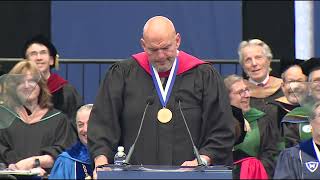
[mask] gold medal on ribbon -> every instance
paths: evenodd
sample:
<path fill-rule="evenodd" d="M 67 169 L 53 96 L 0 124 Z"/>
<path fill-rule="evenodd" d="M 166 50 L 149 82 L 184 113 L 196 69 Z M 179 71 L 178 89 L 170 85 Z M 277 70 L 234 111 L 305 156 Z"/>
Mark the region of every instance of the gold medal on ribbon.
<path fill-rule="evenodd" d="M 157 116 L 158 120 L 162 123 L 168 123 L 172 118 L 172 112 L 168 109 L 164 107 L 163 108 L 159 110 Z"/>

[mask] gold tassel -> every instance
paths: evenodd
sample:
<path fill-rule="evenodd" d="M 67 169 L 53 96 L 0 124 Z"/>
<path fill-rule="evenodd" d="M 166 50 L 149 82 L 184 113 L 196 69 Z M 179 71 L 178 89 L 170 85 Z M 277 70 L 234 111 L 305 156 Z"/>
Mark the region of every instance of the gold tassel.
<path fill-rule="evenodd" d="M 55 63 L 55 69 L 58 70 L 59 70 L 59 56 L 60 55 L 56 54 Z"/>

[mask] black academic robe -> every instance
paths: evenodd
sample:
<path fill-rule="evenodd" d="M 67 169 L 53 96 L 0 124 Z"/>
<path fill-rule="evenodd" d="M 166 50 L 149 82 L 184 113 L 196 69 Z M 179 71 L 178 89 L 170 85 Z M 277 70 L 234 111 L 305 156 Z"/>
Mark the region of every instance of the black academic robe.
<path fill-rule="evenodd" d="M 51 94 L 53 95 L 52 100 L 55 108 L 62 111 L 62 112 L 68 116 L 68 118 L 74 118 L 77 110 L 83 103 L 81 97 L 73 86 L 69 84 L 65 84 L 63 87 Z"/>
<path fill-rule="evenodd" d="M 271 76 L 270 75 L 268 82 L 262 87 L 260 87 L 252 83 L 253 82 L 245 81 L 245 82 L 250 91 L 251 98 L 250 99 L 250 104 L 252 108 L 255 108 L 265 112 L 268 119 L 272 121 L 275 126 L 276 129 L 276 126 L 278 130 L 280 133 L 280 129 L 279 122 L 282 120 L 278 120 L 278 106 L 273 103 L 276 99 L 283 96 L 283 93 L 281 89 L 282 80 L 278 78 Z"/>
<path fill-rule="evenodd" d="M 48 111 L 40 121 L 33 124 L 28 124 L 24 123 L 20 118 L 16 118 L 8 128 L 2 129 L 0 131 L 0 161 L 6 164 L 15 163 L 21 160 L 32 156 L 47 155 L 51 155 L 54 159 L 66 148 L 72 145 L 73 141 L 69 134 L 70 132 L 70 125 L 66 119 L 65 115 L 59 111 L 55 109 Z"/>
<path fill-rule="evenodd" d="M 243 116 L 247 119 L 251 126 L 251 132 L 247 132 L 247 135 L 243 143 L 242 147 L 235 147 L 236 150 L 233 153 L 235 162 L 244 158 L 251 157 L 255 157 L 261 161 L 269 177 L 273 177 L 274 170 L 275 166 L 275 162 L 274 158 L 279 152 L 277 148 L 277 139 L 278 134 L 274 131 L 274 127 L 270 120 L 266 119 L 266 114 L 258 110 L 253 111 L 254 108 L 250 108 L 252 109 Z M 235 178 L 240 178 L 239 173 L 237 169 L 233 171 Z M 256 126 L 253 126 L 253 123 L 256 123 Z M 253 138 L 254 135 L 257 135 L 257 137 Z M 251 147 L 253 149 L 247 149 Z M 257 114 L 262 113 L 259 115 Z"/>
<path fill-rule="evenodd" d="M 272 104 L 276 105 L 278 108 L 278 115 L 277 119 L 278 121 L 278 125 L 280 128 L 281 131 L 281 122 L 284 116 L 292 110 L 297 107 L 299 107 L 299 103 L 298 105 L 291 104 L 290 101 L 289 103 L 286 97 L 285 96 L 281 96 L 283 97 L 280 97 L 270 102 Z"/>
<path fill-rule="evenodd" d="M 72 123 L 72 127 L 75 138 L 76 136 L 77 131 L 76 128 L 76 124 L 75 119 L 76 113 L 79 107 L 83 104 L 81 96 L 80 96 L 75 88 L 64 79 L 60 76 L 58 74 L 52 73 L 49 78 L 48 81 L 48 87 L 52 96 L 52 102 L 54 106 L 54 108 L 59 110 L 63 112 L 67 116 L 68 120 Z"/>
<path fill-rule="evenodd" d="M 274 100 L 278 98 L 283 96 L 283 91 L 282 93 L 281 86 L 282 80 L 278 78 L 270 76 L 270 78 L 267 84 L 263 87 L 259 87 L 248 81 L 246 83 L 250 90 L 251 97 L 250 98 L 250 104 L 252 108 L 255 108 L 267 114 L 263 117 L 264 121 L 259 121 L 263 124 L 265 123 L 270 125 L 262 125 L 260 126 L 265 127 L 271 125 L 272 127 L 272 132 L 274 135 L 270 141 L 270 142 L 275 143 L 279 150 L 282 149 L 283 144 L 282 143 L 281 139 L 280 124 L 279 125 L 280 120 L 278 120 L 278 106 L 273 104 Z M 272 156 L 269 156 L 269 162 L 274 162 L 274 166 L 270 165 L 270 168 L 267 169 L 268 173 L 268 175 L 272 177 L 273 175 L 274 169 L 271 168 L 275 166 L 275 164 L 274 159 L 277 157 L 280 151 L 276 151 L 278 152 Z"/>
<path fill-rule="evenodd" d="M 288 114 L 294 109 L 298 107 L 299 107 L 299 105 L 290 103 L 285 96 L 283 96 L 278 98 L 273 101 L 271 101 L 271 104 L 273 104 L 278 107 L 278 116 L 277 118 L 278 122 L 278 126 L 280 129 L 280 137 L 279 150 L 281 150 L 281 152 L 284 148 L 291 147 L 296 144 L 298 143 L 292 144 L 290 146 L 290 139 L 294 140 L 293 141 L 298 138 L 295 138 L 295 137 L 298 131 L 296 131 L 297 129 L 296 125 L 291 123 L 285 122 L 283 122 L 284 117 Z M 294 137 L 293 139 L 290 137 Z"/>
<path fill-rule="evenodd" d="M 274 179 L 318 179 L 320 178 L 319 161 L 316 155 L 314 148 L 312 139 L 303 142 L 293 147 L 283 150 L 279 156 L 277 163 L 276 169 L 275 170 Z"/>
<path fill-rule="evenodd" d="M 274 126 L 277 127 L 280 136 L 280 127 L 279 122 L 282 120 L 278 120 L 278 106 L 275 105 L 270 102 L 272 102 L 277 98 L 283 96 L 281 89 L 279 89 L 273 94 L 265 98 L 261 98 L 251 97 L 250 102 L 251 107 L 257 108 L 258 109 L 266 113 L 268 120 L 269 118 L 272 122 L 273 121 Z"/>
<path fill-rule="evenodd" d="M 93 158 L 99 155 L 105 155 L 111 164 L 118 145 L 124 145 L 126 154 L 127 153 L 137 134 L 143 113 L 146 106 L 146 101 L 151 96 L 154 101 L 146 111 L 145 117 L 140 136 L 135 147 L 130 163 L 135 164 L 164 165 L 180 165 L 187 160 L 192 160 L 195 158 L 191 142 L 186 128 L 178 107 L 177 96 L 181 97 L 181 106 L 195 144 L 199 148 L 199 152 L 210 157 L 215 164 L 223 164 L 232 163 L 232 147 L 234 143 L 234 128 L 228 94 L 221 78 L 217 71 L 210 64 L 203 64 L 195 67 L 181 74 L 177 75 L 167 107 L 172 111 L 173 115 L 172 120 L 166 124 L 160 123 L 157 119 L 157 113 L 162 107 L 153 84 L 152 78 L 134 59 L 115 63 L 110 69 L 101 85 L 91 113 L 88 129 L 88 140 L 89 150 Z"/>
<path fill-rule="evenodd" d="M 308 108 L 308 106 L 304 106 L 302 107 L 298 107 L 293 109 L 293 110 L 286 114 L 282 120 L 282 126 L 283 138 L 285 145 L 286 148 L 294 146 L 307 139 L 311 139 L 311 127 L 308 119 L 310 111 L 311 108 Z"/>
<path fill-rule="evenodd" d="M 75 133 L 77 132 L 76 129 L 76 123 L 75 121 L 76 113 L 78 109 L 82 104 L 83 106 L 82 101 L 80 95 L 78 94 L 76 90 L 73 86 L 69 84 L 65 84 L 62 88 L 52 94 L 52 100 L 54 107 L 55 108 L 61 111 L 65 114 L 67 115 L 67 117 L 72 124 L 72 128 Z"/>

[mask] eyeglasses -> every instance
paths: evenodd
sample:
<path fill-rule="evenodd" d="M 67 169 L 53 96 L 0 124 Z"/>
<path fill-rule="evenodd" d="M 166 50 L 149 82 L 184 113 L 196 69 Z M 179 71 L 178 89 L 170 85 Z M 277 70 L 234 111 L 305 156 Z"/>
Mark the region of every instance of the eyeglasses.
<path fill-rule="evenodd" d="M 33 51 L 28 54 L 29 57 L 37 57 L 38 55 L 42 56 L 47 55 L 50 53 L 46 50 L 42 50 L 38 52 L 37 51 Z"/>
<path fill-rule="evenodd" d="M 32 80 L 23 80 L 18 83 L 19 85 L 23 85 L 29 87 L 27 86 L 34 87 L 38 84 L 36 80 L 30 79 Z"/>
<path fill-rule="evenodd" d="M 246 95 L 246 94 L 250 92 L 249 88 L 244 88 L 246 89 L 242 89 L 235 92 L 235 93 L 240 95 L 242 97 Z"/>
<path fill-rule="evenodd" d="M 305 82 L 306 81 L 295 80 L 291 80 L 289 81 L 284 81 L 284 84 L 287 85 L 291 86 L 300 84 Z"/>
<path fill-rule="evenodd" d="M 21 85 L 28 87 L 33 87 L 37 85 L 38 85 L 39 81 L 40 81 L 41 75 L 37 76 L 39 75 L 34 75 L 31 77 L 24 77 L 27 75 L 17 75 L 17 79 L 15 80 L 18 86 L 22 86 Z"/>
<path fill-rule="evenodd" d="M 320 84 L 320 80 L 313 80 L 312 82 L 311 80 L 312 84 L 316 84 L 319 85 Z"/>

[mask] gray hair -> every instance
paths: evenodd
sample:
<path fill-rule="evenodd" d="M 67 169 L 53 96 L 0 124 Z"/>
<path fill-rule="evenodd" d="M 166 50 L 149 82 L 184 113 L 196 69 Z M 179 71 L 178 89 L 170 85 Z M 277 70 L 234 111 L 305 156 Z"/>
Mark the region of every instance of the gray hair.
<path fill-rule="evenodd" d="M 316 68 L 311 68 L 310 72 L 308 76 L 308 81 L 311 82 L 312 81 L 312 77 L 314 72 L 320 70 L 320 67 L 314 67 Z"/>
<path fill-rule="evenodd" d="M 77 113 L 76 120 L 78 116 L 79 111 L 80 112 L 86 110 L 90 111 L 91 109 L 92 111 L 93 105 L 94 104 L 84 104 L 86 105 L 82 105 L 77 111 Z"/>
<path fill-rule="evenodd" d="M 286 72 L 290 69 L 294 67 L 300 68 L 302 70 L 301 66 L 294 64 L 296 65 L 293 65 L 289 66 L 286 70 L 281 73 L 281 78 L 283 81 L 284 83 L 285 81 Z"/>
<path fill-rule="evenodd" d="M 243 52 L 242 52 L 245 47 L 250 46 L 258 46 L 262 47 L 264 55 L 271 61 L 273 57 L 272 53 L 270 48 L 266 43 L 259 39 L 253 39 L 246 41 L 242 41 L 239 46 L 238 51 L 239 58 L 239 62 L 242 66 L 243 62 Z"/>
<path fill-rule="evenodd" d="M 235 74 L 233 74 L 228 76 L 224 79 L 224 83 L 226 87 L 229 92 L 231 91 L 231 86 L 235 83 L 239 81 L 243 80 L 243 78 Z"/>
<path fill-rule="evenodd" d="M 310 120 L 308 121 L 311 121 L 317 118 L 317 116 L 316 109 L 320 106 L 320 102 L 319 101 L 315 103 L 312 107 L 312 112 L 311 110 L 310 115 L 308 119 Z"/>

